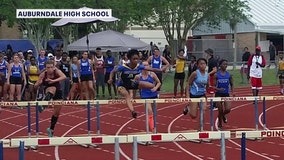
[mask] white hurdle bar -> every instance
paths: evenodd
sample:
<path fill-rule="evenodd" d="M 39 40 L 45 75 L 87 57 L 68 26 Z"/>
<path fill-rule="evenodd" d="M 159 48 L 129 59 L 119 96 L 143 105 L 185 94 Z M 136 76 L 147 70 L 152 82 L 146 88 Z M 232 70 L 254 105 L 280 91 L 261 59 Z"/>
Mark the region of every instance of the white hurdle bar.
<path fill-rule="evenodd" d="M 262 130 L 257 131 L 236 131 L 235 136 L 235 138 L 242 138 L 242 133 L 246 133 L 246 138 L 258 138 L 273 137 L 284 137 L 284 130 Z"/>
<path fill-rule="evenodd" d="M 224 133 L 226 139 L 231 138 L 231 131 L 211 131 L 207 132 L 202 132 L 180 133 L 170 133 L 148 134 L 126 135 L 113 136 L 113 135 L 101 136 L 97 136 L 75 137 L 57 137 L 35 138 L 20 138 L 4 139 L 0 140 L 4 142 L 3 148 L 14 148 L 19 147 L 20 141 L 24 141 L 25 146 L 60 146 L 71 145 L 94 144 L 115 144 L 115 139 L 118 138 L 120 143 L 133 143 L 133 138 L 136 137 L 138 142 L 148 141 L 159 142 L 185 141 L 196 139 L 221 139 L 221 133 Z"/>

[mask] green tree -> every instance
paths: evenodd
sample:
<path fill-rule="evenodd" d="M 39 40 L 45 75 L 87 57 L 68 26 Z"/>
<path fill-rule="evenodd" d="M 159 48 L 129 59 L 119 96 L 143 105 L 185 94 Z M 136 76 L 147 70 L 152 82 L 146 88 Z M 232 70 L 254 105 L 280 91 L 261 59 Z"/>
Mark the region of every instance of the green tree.
<path fill-rule="evenodd" d="M 233 8 L 235 9 L 233 14 L 238 20 L 245 17 L 245 11 L 247 7 L 246 1 L 240 0 L 178 0 L 173 1 L 171 0 L 160 0 L 152 2 L 151 6 L 153 6 L 153 12 L 152 16 L 148 20 L 148 26 L 152 28 L 156 26 L 162 26 L 164 33 L 169 44 L 172 48 L 176 48 L 175 39 L 177 40 L 177 48 L 183 48 L 188 34 L 190 29 L 195 25 L 202 22 L 205 22 L 212 26 L 217 26 L 221 20 L 228 20 L 233 19 L 229 16 L 232 15 L 231 9 Z"/>

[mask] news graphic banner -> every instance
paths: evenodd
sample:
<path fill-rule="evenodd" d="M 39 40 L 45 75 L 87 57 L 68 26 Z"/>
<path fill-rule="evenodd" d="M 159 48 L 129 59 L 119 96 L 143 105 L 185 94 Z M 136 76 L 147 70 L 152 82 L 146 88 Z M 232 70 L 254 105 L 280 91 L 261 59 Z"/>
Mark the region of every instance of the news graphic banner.
<path fill-rule="evenodd" d="M 17 9 L 16 12 L 16 18 L 112 18 L 112 10 L 110 9 L 89 9 L 83 8 L 85 9 Z"/>

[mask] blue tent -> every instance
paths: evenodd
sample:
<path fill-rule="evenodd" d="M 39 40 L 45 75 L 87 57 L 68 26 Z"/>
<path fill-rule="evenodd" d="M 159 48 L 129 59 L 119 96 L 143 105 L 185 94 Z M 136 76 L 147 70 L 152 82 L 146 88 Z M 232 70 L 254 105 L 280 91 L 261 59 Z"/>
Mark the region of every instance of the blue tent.
<path fill-rule="evenodd" d="M 0 51 L 7 51 L 7 45 L 10 45 L 12 48 L 13 52 L 17 52 L 21 50 L 22 51 L 24 52 L 31 49 L 31 51 L 32 49 L 34 53 L 36 56 L 36 51 L 34 46 L 31 42 L 30 40 L 7 40 L 3 39 L 5 40 L 0 40 Z"/>

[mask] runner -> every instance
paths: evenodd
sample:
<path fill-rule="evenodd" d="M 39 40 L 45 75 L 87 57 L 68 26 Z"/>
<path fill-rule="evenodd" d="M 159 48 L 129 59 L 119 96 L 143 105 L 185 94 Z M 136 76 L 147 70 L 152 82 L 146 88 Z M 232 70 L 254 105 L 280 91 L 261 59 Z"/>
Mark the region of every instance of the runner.
<path fill-rule="evenodd" d="M 120 72 L 120 79 L 117 83 L 117 90 L 120 95 L 125 98 L 128 107 L 131 113 L 133 118 L 137 118 L 137 114 L 134 110 L 133 104 L 132 104 L 131 100 L 132 98 L 129 92 L 129 90 L 144 89 L 151 89 L 155 87 L 154 85 L 148 82 L 139 81 L 135 81 L 134 79 L 137 74 L 141 73 L 141 71 L 145 69 L 151 71 L 164 71 L 160 69 L 154 69 L 148 66 L 144 66 L 144 65 L 138 63 L 139 58 L 139 54 L 138 50 L 130 50 L 127 54 L 127 56 L 130 61 L 128 64 L 120 65 L 113 70 L 111 71 L 110 76 L 108 82 L 111 85 L 113 81 L 113 77 L 116 72 Z"/>
<path fill-rule="evenodd" d="M 208 74 L 206 71 L 207 62 L 206 59 L 202 58 L 199 58 L 197 61 L 197 65 L 198 69 L 191 74 L 188 81 L 185 92 L 186 92 L 186 97 L 189 98 L 205 98 L 206 96 L 206 89 L 208 85 Z M 200 102 L 190 102 L 189 113 L 192 119 L 196 119 L 197 118 L 197 114 L 199 107 Z M 203 111 L 205 110 L 206 106 L 206 102 L 204 102 L 203 107 Z M 198 124 L 198 130 L 200 131 L 201 129 L 199 123 L 200 125 L 200 121 Z"/>
<path fill-rule="evenodd" d="M 154 99 L 158 98 L 158 94 L 157 89 L 160 87 L 161 83 L 157 76 L 154 72 L 146 71 L 148 70 L 143 70 L 140 74 L 135 76 L 135 80 L 138 81 L 143 81 L 151 83 L 155 85 L 155 87 L 151 89 L 141 89 L 141 99 Z M 148 111 L 148 116 L 149 128 L 152 133 L 154 130 L 153 107 L 153 103 L 147 103 Z M 146 62 L 142 62 L 142 63 L 145 67 L 150 65 L 148 63 L 148 62 L 144 61 Z"/>
<path fill-rule="evenodd" d="M 219 64 L 220 68 L 214 76 L 214 84 L 216 84 L 215 91 L 216 89 L 215 97 L 229 97 L 230 95 L 230 88 L 232 96 L 234 96 L 234 92 L 233 81 L 232 75 L 225 69 L 227 69 L 228 61 L 224 59 L 222 59 Z M 231 102 L 229 101 L 226 101 L 222 102 L 216 102 L 218 109 L 218 130 L 222 130 L 222 121 L 225 123 L 227 123 L 227 119 L 226 114 L 230 113 L 231 109 Z"/>
<path fill-rule="evenodd" d="M 39 76 L 38 81 L 34 84 L 35 89 L 38 89 L 41 85 L 45 86 L 44 91 L 45 94 L 44 101 L 58 100 L 62 100 L 62 92 L 60 89 L 60 82 L 66 79 L 66 77 L 64 73 L 54 66 L 54 61 L 52 60 L 48 60 L 45 64 L 45 69 Z M 48 128 L 47 129 L 47 133 L 49 137 L 53 137 L 54 131 L 55 126 L 58 120 L 62 106 L 63 105 L 56 105 L 55 104 L 53 113 L 51 119 L 50 127 Z M 45 108 L 45 106 L 39 106 L 39 112 L 43 112 Z"/>

